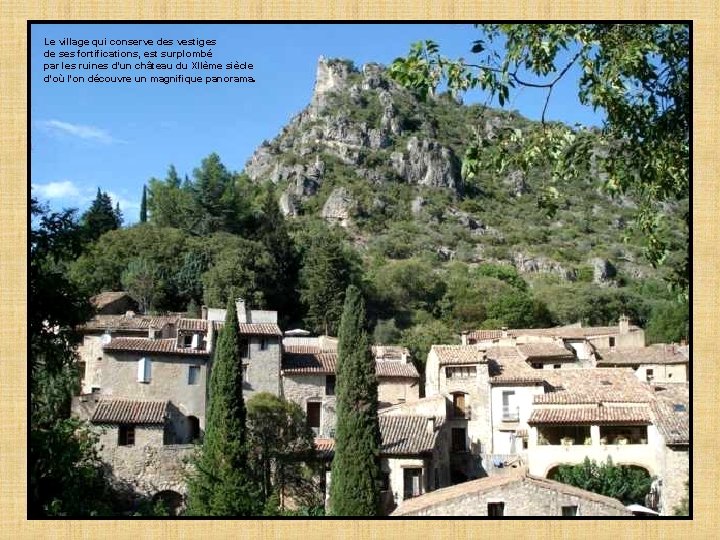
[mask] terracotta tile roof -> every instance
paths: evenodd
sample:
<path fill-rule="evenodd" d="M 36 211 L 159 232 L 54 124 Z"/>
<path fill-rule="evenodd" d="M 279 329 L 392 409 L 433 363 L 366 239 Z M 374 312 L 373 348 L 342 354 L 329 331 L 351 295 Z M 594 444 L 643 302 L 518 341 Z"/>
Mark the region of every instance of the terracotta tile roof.
<path fill-rule="evenodd" d="M 436 419 L 432 433 L 428 429 L 429 417 L 421 416 L 378 416 L 381 435 L 381 444 L 380 451 L 381 455 L 415 455 L 430 452 L 434 449 L 440 428 L 440 421 Z"/>
<path fill-rule="evenodd" d="M 283 350 L 284 354 L 304 354 L 304 355 L 320 353 L 321 351 L 320 346 L 308 345 L 284 345 Z"/>
<path fill-rule="evenodd" d="M 90 421 L 97 424 L 164 424 L 168 401 L 139 401 L 118 399 L 116 400 L 101 400 L 97 405 Z"/>
<path fill-rule="evenodd" d="M 652 409 L 654 421 L 667 444 L 675 444 L 684 445 L 689 444 L 690 434 L 689 412 L 690 410 L 689 387 L 688 383 L 674 383 L 670 384 L 655 385 L 655 399 L 652 404 Z"/>
<path fill-rule="evenodd" d="M 321 459 L 325 459 L 330 458 L 334 455 L 335 440 L 331 438 L 314 438 L 314 444 L 316 452 Z"/>
<path fill-rule="evenodd" d="M 126 317 L 126 315 L 97 315 L 79 328 L 88 331 L 96 330 L 123 331 L 131 331 L 146 332 L 150 328 L 161 328 L 169 323 L 177 323 L 180 317 L 176 315 L 162 316 L 147 316 L 137 315 L 130 317 Z"/>
<path fill-rule="evenodd" d="M 518 354 L 527 361 L 544 361 L 575 360 L 575 354 L 557 343 L 528 343 L 517 346 Z"/>
<path fill-rule="evenodd" d="M 470 481 L 433 491 L 420 496 L 405 500 L 390 516 L 396 516 L 411 515 L 417 512 L 422 512 L 431 515 L 433 506 L 459 499 L 466 499 L 475 495 L 479 495 L 504 486 L 510 486 L 515 483 L 529 483 L 534 487 L 579 498 L 604 504 L 613 508 L 627 515 L 632 515 L 619 500 L 597 494 L 555 481 L 528 475 L 524 469 L 520 468 L 506 474 L 492 476 Z"/>
<path fill-rule="evenodd" d="M 651 423 L 650 409 L 646 407 L 595 406 L 578 408 L 574 407 L 547 408 L 533 409 L 527 424 L 618 424 L 616 423 L 646 425 Z"/>
<path fill-rule="evenodd" d="M 240 334 L 247 335 L 261 335 L 282 336 L 282 333 L 278 325 L 273 323 L 239 323 Z"/>
<path fill-rule="evenodd" d="M 437 354 L 440 366 L 451 364 L 478 364 L 486 361 L 484 351 L 472 345 L 432 345 L 431 350 Z"/>
<path fill-rule="evenodd" d="M 296 354 L 284 355 L 282 358 L 282 370 L 283 374 L 332 374 L 336 372 L 337 362 L 337 354 L 333 353 L 315 353 L 317 354 L 302 355 Z"/>
<path fill-rule="evenodd" d="M 378 360 L 375 365 L 377 377 L 399 377 L 416 379 L 420 377 L 419 373 L 413 364 L 397 361 Z"/>
<path fill-rule="evenodd" d="M 688 357 L 683 354 L 680 346 L 665 344 L 655 344 L 646 347 L 634 348 L 612 351 L 604 350 L 600 352 L 601 357 L 597 361 L 598 366 L 653 364 L 683 364 L 688 363 Z"/>
<path fill-rule="evenodd" d="M 545 379 L 541 370 L 536 370 L 530 367 L 525 360 L 520 357 L 516 347 L 489 347 L 486 351 L 486 355 L 488 359 L 488 366 L 490 377 L 490 382 L 494 384 L 540 384 L 544 383 Z"/>
<path fill-rule="evenodd" d="M 103 345 L 103 350 L 110 351 L 147 352 L 157 354 L 189 355 L 194 356 L 209 356 L 206 350 L 200 349 L 177 347 L 177 338 L 160 339 L 119 337 L 115 337 L 107 344 Z"/>
<path fill-rule="evenodd" d="M 534 396 L 534 403 L 577 404 L 604 403 L 647 403 L 653 400 L 652 388 L 647 384 L 638 380 L 631 368 L 588 368 L 586 369 L 572 369 L 544 370 L 543 376 L 550 386 L 551 392 Z"/>
<path fill-rule="evenodd" d="M 573 325 L 550 328 L 528 329 L 507 329 L 507 336 L 513 338 L 524 335 L 531 336 L 540 336 L 555 337 L 567 339 L 579 339 L 588 337 L 609 336 L 620 335 L 620 330 L 618 326 L 593 327 L 584 327 Z M 501 339 L 503 331 L 499 329 L 493 329 L 491 330 L 479 330 L 468 333 L 468 339 L 479 341 Z M 628 330 L 632 332 L 641 330 L 638 326 L 630 325 Z"/>
<path fill-rule="evenodd" d="M 207 332 L 208 326 L 208 321 L 201 319 L 196 319 L 180 318 L 177 326 L 178 330 L 183 330 L 196 331 Z"/>

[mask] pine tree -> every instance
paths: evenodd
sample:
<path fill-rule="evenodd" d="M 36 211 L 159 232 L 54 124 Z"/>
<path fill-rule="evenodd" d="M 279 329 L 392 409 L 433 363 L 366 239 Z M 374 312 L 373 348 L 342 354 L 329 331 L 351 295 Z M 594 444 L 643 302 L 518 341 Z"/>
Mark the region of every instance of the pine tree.
<path fill-rule="evenodd" d="M 351 265 L 344 250 L 342 242 L 336 235 L 328 233 L 316 235 L 304 257 L 303 267 L 300 274 L 301 292 L 301 300 L 307 307 L 306 321 L 312 331 L 333 335 L 337 330 L 339 321 L 342 313 L 345 291 L 352 281 L 352 274 Z"/>
<path fill-rule="evenodd" d="M 112 201 L 109 195 L 98 188 L 97 194 L 95 199 L 88 210 L 82 215 L 81 222 L 86 236 L 89 240 L 94 241 L 107 231 L 119 229 L 121 222 L 121 214 L 119 217 L 113 208 Z"/>
<path fill-rule="evenodd" d="M 380 434 L 377 413 L 378 390 L 374 362 L 366 329 L 364 301 L 358 289 L 351 285 L 347 289 L 339 333 L 337 385 L 337 420 L 335 450 L 330 488 L 331 514 L 339 516 L 368 516 L 377 515 L 379 508 L 379 480 L 380 476 L 379 459 Z"/>
<path fill-rule="evenodd" d="M 147 189 L 145 185 L 143 187 L 139 218 L 141 223 L 147 223 Z"/>
<path fill-rule="evenodd" d="M 219 334 L 210 379 L 207 419 L 203 446 L 195 460 L 195 472 L 189 482 L 189 513 L 193 515 L 212 516 L 247 516 L 260 514 L 263 504 L 259 483 L 249 468 L 246 429 L 246 409 L 242 393 L 242 370 L 238 319 L 234 302 L 229 299 L 224 326 Z"/>

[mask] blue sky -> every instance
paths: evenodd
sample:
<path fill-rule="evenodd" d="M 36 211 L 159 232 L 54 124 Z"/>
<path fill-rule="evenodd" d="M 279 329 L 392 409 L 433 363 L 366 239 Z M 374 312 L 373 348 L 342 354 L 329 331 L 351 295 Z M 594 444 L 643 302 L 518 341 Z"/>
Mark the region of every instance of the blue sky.
<path fill-rule="evenodd" d="M 369 61 L 387 64 L 408 52 L 411 42 L 433 38 L 446 56 L 472 58 L 468 48 L 479 33 L 469 24 L 415 24 L 383 25 L 343 24 L 129 25 L 33 25 L 31 47 L 31 83 L 32 193 L 55 208 L 86 208 L 99 186 L 121 204 L 127 223 L 136 222 L 142 186 L 152 177 L 162 178 L 172 163 L 181 175 L 190 174 L 209 153 L 217 152 L 229 169 L 239 171 L 262 140 L 273 138 L 286 123 L 310 101 L 318 56 L 349 58 L 359 66 Z M 253 63 L 254 84 L 182 84 L 43 83 L 44 63 L 59 61 L 44 58 L 45 40 L 66 38 L 81 39 L 189 39 L 217 39 L 212 62 L 242 61 Z M 577 73 L 570 72 L 566 82 L 554 90 L 547 118 L 571 123 L 600 124 L 601 116 L 577 102 Z M 545 94 L 529 89 L 512 94 L 510 106 L 531 119 L 540 119 Z M 466 103 L 485 99 L 478 91 L 467 95 Z M 107 71 L 101 75 L 133 75 L 137 73 Z M 115 61 L 92 59 L 95 63 Z"/>

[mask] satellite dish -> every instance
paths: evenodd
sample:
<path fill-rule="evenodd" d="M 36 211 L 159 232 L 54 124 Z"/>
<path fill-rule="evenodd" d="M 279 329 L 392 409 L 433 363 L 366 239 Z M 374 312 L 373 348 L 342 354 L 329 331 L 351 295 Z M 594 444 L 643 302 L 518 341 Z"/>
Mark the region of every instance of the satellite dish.
<path fill-rule="evenodd" d="M 101 340 L 102 344 L 105 345 L 109 344 L 111 340 L 111 335 L 108 333 L 106 333 L 102 335 Z"/>

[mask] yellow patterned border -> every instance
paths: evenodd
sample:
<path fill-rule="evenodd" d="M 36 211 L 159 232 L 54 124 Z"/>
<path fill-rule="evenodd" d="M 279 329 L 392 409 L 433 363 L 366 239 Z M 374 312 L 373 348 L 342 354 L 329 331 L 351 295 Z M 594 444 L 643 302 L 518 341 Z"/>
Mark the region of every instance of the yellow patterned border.
<path fill-rule="evenodd" d="M 378 540 L 388 538 L 605 538 L 639 539 L 658 538 L 717 538 L 719 529 L 717 504 L 718 482 L 715 434 L 718 430 L 716 350 L 718 297 L 720 219 L 718 215 L 718 185 L 715 174 L 719 161 L 716 141 L 720 140 L 718 99 L 720 32 L 719 4 L 711 1 L 627 1 L 584 2 L 557 0 L 550 2 L 441 0 L 381 2 L 377 0 L 291 2 L 286 0 L 198 3 L 171 2 L 155 0 L 115 2 L 65 0 L 61 2 L 3 0 L 0 41 L 0 292 L 2 303 L 0 331 L 0 489 L 0 538 L 24 538 L 240 538 L 308 539 L 313 537 Z M 27 242 L 26 219 L 26 19 L 78 20 L 191 19 L 357 20 L 368 19 L 406 20 L 477 19 L 483 18 L 648 19 L 692 19 L 694 23 L 694 118 L 693 271 L 694 487 L 694 521 L 475 521 L 469 520 L 413 521 L 71 521 L 26 522 L 26 262 Z"/>

